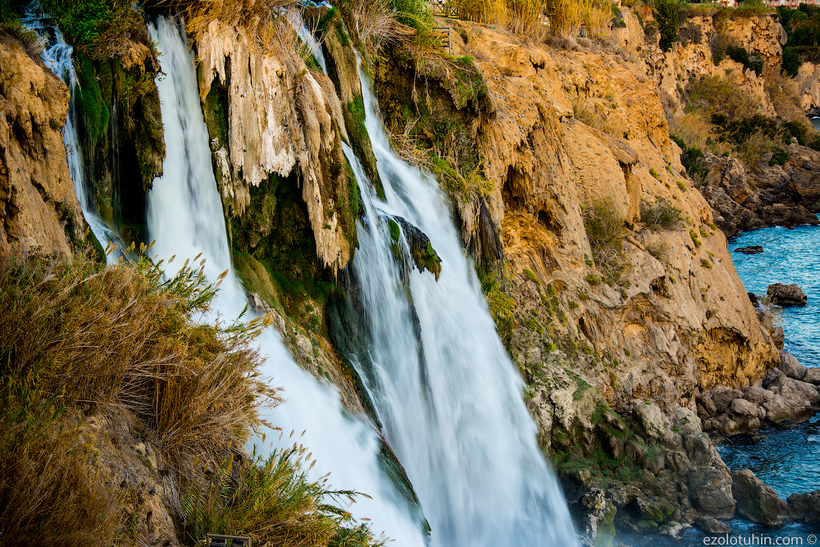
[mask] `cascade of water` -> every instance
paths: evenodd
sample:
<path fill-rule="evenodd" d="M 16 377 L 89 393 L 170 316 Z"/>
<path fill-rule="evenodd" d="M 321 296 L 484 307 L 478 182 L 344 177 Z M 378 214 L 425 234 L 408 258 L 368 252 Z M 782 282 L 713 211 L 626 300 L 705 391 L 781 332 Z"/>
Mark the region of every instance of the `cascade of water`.
<path fill-rule="evenodd" d="M 291 25 L 297 32 L 300 37 L 305 43 L 319 64 L 323 72 L 327 73 L 326 61 L 321 46 L 305 23 L 300 13 L 294 10 L 287 10 L 287 16 L 288 20 Z"/>
<path fill-rule="evenodd" d="M 167 260 L 174 254 L 180 259 L 191 258 L 201 252 L 206 259 L 205 273 L 214 280 L 220 271 L 229 270 L 213 305 L 214 313 L 229 320 L 238 316 L 247 304 L 246 297 L 232 271 L 222 208 L 212 170 L 207 133 L 200 105 L 193 61 L 181 27 L 167 18 L 161 18 L 149 26 L 149 33 L 161 54 L 160 61 L 166 77 L 157 80 L 162 109 L 167 155 L 163 168 L 164 175 L 155 180 L 148 196 L 148 228 L 159 257 Z M 284 386 L 283 397 L 285 401 L 263 417 L 285 430 L 305 431 L 301 441 L 313 454 L 317 461 L 310 474 L 315 480 L 329 472 L 332 488 L 361 491 L 371 495 L 372 499 L 360 498 L 351 511 L 358 517 L 370 517 L 374 531 L 396 539 L 398 545 L 419 546 L 425 544 L 418 523 L 414 522 L 404 500 L 397 494 L 377 463 L 378 439 L 370 427 L 356 419 L 344 416 L 337 392 L 323 386 L 294 363 L 275 331 L 268 329 L 256 340 L 266 361 L 262 372 L 277 385 Z"/>
<path fill-rule="evenodd" d="M 388 438 L 409 475 L 432 529 L 432 544 L 449 547 L 557 545 L 568 546 L 578 544 L 563 496 L 537 445 L 536 430 L 520 396 L 523 386 L 496 333 L 473 270 L 464 255 L 444 197 L 432 179 L 404 163 L 392 152 L 377 111 L 370 84 L 360 71 L 367 126 L 387 198 L 383 203 L 373 194 L 355 157 L 346 149 L 362 189 L 367 216 L 358 227 L 359 248 L 353 262 L 370 342 L 367 363 L 359 363 Z M 400 215 L 428 235 L 443 264 L 438 282 L 430 273 L 409 273 L 409 294 L 394 258 L 389 230 L 383 215 Z"/>
<path fill-rule="evenodd" d="M 88 191 L 83 162 L 82 149 L 79 140 L 77 114 L 75 100 L 75 92 L 78 82 L 73 63 L 73 48 L 66 43 L 61 32 L 36 6 L 31 6 L 25 15 L 23 22 L 25 26 L 36 33 L 44 45 L 41 57 L 45 65 L 63 80 L 69 88 L 71 94 L 67 119 L 63 132 L 69 168 L 77 197 L 82 209 L 85 220 L 102 246 L 106 247 L 110 242 L 118 242 L 116 235 L 96 213 L 96 206 Z M 112 253 L 108 255 L 109 262 L 118 259 L 119 253 Z M 119 248 L 122 249 L 122 245 L 118 243 Z"/>

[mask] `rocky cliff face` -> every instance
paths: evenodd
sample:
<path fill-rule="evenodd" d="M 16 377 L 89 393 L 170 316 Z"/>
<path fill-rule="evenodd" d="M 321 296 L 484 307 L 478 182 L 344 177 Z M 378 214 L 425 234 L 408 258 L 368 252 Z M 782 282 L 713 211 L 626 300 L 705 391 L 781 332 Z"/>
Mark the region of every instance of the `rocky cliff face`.
<path fill-rule="evenodd" d="M 292 51 L 268 52 L 242 27 L 235 27 L 214 19 L 197 38 L 200 64 L 200 90 L 204 104 L 212 106 L 211 117 L 226 116 L 213 122 L 212 139 L 217 177 L 226 207 L 236 216 L 242 217 L 251 202 L 251 190 L 273 175 L 284 178 L 296 171 L 316 245 L 316 253 L 324 265 L 336 271 L 345 267 L 351 258 L 355 244 L 354 212 L 351 197 L 358 194 L 346 164 L 340 141 L 346 136 L 340 102 L 329 78 L 319 71 L 309 70 L 302 59 Z"/>
<path fill-rule="evenodd" d="M 0 74 L 0 253 L 21 253 L 33 248 L 40 248 L 43 252 L 71 256 L 73 242 L 82 239 L 84 223 L 68 168 L 62 134 L 68 107 L 69 93 L 62 81 L 40 63 L 32 59 L 20 44 L 3 36 L 0 40 L 0 65 L 3 69 Z"/>
<path fill-rule="evenodd" d="M 582 494 L 579 505 L 600 486 L 617 511 L 616 522 L 622 529 L 647 530 L 679 520 L 692 521 L 704 515 L 724 517 L 734 514 L 731 474 L 703 432 L 695 400 L 718 387 L 759 385 L 765 374 L 780 361 L 771 326 L 763 328 L 732 265 L 724 234 L 715 225 L 712 209 L 684 171 L 678 146 L 670 141 L 666 109 L 678 99 L 677 82 L 699 74 L 701 60 L 712 58 L 705 40 L 692 49 L 679 48 L 664 62 L 629 13 L 619 48 L 588 45 L 565 48 L 525 43 L 506 33 L 470 23 L 451 22 L 453 56 L 469 55 L 487 88 L 485 98 L 459 103 L 446 90 L 454 86 L 456 70 L 410 80 L 418 88 L 416 100 L 392 78 L 378 87 L 382 104 L 392 105 L 386 116 L 396 134 L 408 123 L 428 124 L 425 115 L 475 144 L 488 185 L 453 193 L 454 213 L 461 221 L 463 238 L 483 270 L 496 272 L 489 297 L 509 350 L 527 384 L 526 393 L 543 448 L 557 462 L 570 497 Z M 736 31 L 754 39 L 765 31 L 780 39 L 770 21 L 746 22 Z M 763 93 L 762 80 L 741 69 L 738 84 Z M 580 510 L 586 519 L 592 510 L 606 515 L 605 504 Z M 776 40 L 765 66 L 776 63 Z M 402 120 L 401 111 L 415 114 Z"/>
<path fill-rule="evenodd" d="M 535 399 L 550 399 L 548 384 L 532 371 L 548 368 L 568 352 L 581 354 L 582 367 L 569 366 L 598 389 L 615 409 L 626 409 L 634 398 L 656 400 L 670 411 L 680 405 L 694 410 L 694 394 L 717 385 L 748 385 L 760 379 L 778 360 L 775 346 L 761 327 L 727 254 L 725 237 L 715 228 L 709 206 L 685 175 L 676 146 L 670 141 L 660 97 L 647 68 L 611 52 L 593 49 L 577 52 L 524 45 L 490 29 L 457 24 L 467 43 L 458 40 L 455 49 L 472 55 L 489 88 L 489 107 L 482 112 L 475 133 L 492 191 L 482 200 L 499 234 L 518 309 L 509 350 L 535 388 Z M 611 204 L 612 213 L 627 226 L 618 241 L 624 262 L 619 279 L 607 283 L 603 265 L 593 262 L 594 249 L 585 227 L 585 215 L 603 200 Z M 665 229 L 647 218 L 651 205 L 667 203 L 680 211 L 680 221 Z M 548 433 L 550 402 L 537 412 Z"/>

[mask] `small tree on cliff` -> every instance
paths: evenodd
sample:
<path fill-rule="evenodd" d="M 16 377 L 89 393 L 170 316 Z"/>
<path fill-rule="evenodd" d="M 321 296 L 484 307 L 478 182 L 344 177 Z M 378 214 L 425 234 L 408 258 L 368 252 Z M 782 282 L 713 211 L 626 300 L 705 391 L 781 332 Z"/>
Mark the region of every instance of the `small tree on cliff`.
<path fill-rule="evenodd" d="M 672 0 L 655 0 L 654 4 L 653 13 L 658 25 L 660 36 L 660 48 L 665 52 L 669 51 L 677 39 L 678 29 L 677 23 L 678 21 L 678 5 L 676 1 Z"/>

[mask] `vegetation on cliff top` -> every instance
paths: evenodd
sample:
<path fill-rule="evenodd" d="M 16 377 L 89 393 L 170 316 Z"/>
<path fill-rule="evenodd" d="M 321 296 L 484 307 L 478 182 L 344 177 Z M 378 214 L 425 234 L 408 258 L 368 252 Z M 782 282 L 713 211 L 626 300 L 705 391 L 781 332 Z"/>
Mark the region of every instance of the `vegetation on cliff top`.
<path fill-rule="evenodd" d="M 165 479 L 178 484 L 165 493 L 181 492 L 177 506 L 185 506 L 184 523 L 178 530 L 182 543 L 191 544 L 204 529 L 250 534 L 256 541 L 290 545 L 370 545 L 373 540 L 365 527 L 352 525 L 350 517 L 334 503 L 354 492 L 331 492 L 321 483 L 310 482 L 304 474 L 304 455 L 298 446 L 277 452 L 265 460 L 244 457 L 240 452 L 252 430 L 260 424 L 258 405 L 277 403 L 277 393 L 263 382 L 256 369 L 260 358 L 248 343 L 267 321 L 211 326 L 196 319 L 207 309 L 217 287 L 206 283 L 201 270 L 187 267 L 174 277 L 166 279 L 159 267 L 142 258 L 132 265 L 104 266 L 79 257 L 73 264 L 42 256 L 0 257 L 0 396 L 3 402 L 0 420 L 0 528 L 4 545 L 110 545 L 116 537 L 136 539 L 133 518 L 141 497 L 112 478 L 109 462 L 118 458 L 83 422 L 101 418 L 107 440 L 110 434 L 115 444 L 149 442 L 163 455 Z"/>

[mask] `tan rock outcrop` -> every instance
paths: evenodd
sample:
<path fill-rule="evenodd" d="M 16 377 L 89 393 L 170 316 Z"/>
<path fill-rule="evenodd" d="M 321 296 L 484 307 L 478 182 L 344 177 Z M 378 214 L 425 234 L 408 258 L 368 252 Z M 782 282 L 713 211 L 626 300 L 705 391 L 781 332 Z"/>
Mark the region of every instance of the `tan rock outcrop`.
<path fill-rule="evenodd" d="M 655 400 L 666 412 L 680 406 L 695 410 L 694 394 L 717 385 L 745 387 L 760 379 L 779 360 L 776 348 L 761 326 L 732 264 L 723 234 L 714 226 L 710 207 L 688 180 L 679 159 L 680 150 L 670 141 L 661 95 L 646 65 L 603 50 L 568 51 L 522 44 L 512 37 L 485 27 L 475 32 L 468 24 L 460 23 L 470 35 L 469 46 L 454 44 L 455 54 L 472 54 L 489 88 L 489 98 L 496 109 L 483 116 L 477 133 L 486 173 L 494 188 L 486 201 L 492 219 L 500 229 L 504 257 L 512 272 L 534 271 L 537 283 L 522 274 L 513 290 L 519 318 L 532 317 L 546 326 L 544 335 L 519 323 L 511 344 L 512 357 L 525 368 L 550 364 L 551 358 L 543 346 L 565 348 L 570 340 L 591 357 L 580 359 L 575 371 L 597 388 L 614 408 L 622 410 L 635 398 Z M 627 263 L 619 284 L 590 283 L 587 279 L 602 277 L 591 264 L 592 251 L 584 225 L 584 209 L 607 197 L 628 228 L 621 246 Z M 681 211 L 682 222 L 676 229 L 661 229 L 641 222 L 641 203 L 666 200 Z M 550 299 L 547 285 L 567 318 L 558 322 L 543 302 Z M 556 406 L 541 398 L 548 413 Z"/>
<path fill-rule="evenodd" d="M 0 43 L 0 164 L 0 253 L 19 253 L 37 247 L 44 252 L 70 256 L 72 252 L 70 239 L 81 238 L 84 224 L 81 210 L 69 172 L 62 132 L 68 108 L 69 92 L 61 80 L 41 64 L 31 59 L 20 44 L 8 38 L 1 38 Z"/>
<path fill-rule="evenodd" d="M 221 164 L 221 193 L 235 214 L 242 215 L 250 200 L 250 188 L 258 185 L 272 174 L 286 177 L 294 169 L 298 170 L 304 200 L 307 206 L 319 258 L 334 271 L 346 267 L 351 255 L 352 243 L 347 240 L 334 205 L 331 187 L 337 182 L 330 173 L 330 164 L 345 165 L 341 145 L 341 106 L 332 84 L 325 74 L 308 70 L 301 58 L 291 54 L 278 55 L 262 49 L 243 27 L 234 27 L 214 19 L 198 37 L 200 72 L 200 93 L 204 101 L 215 79 L 228 88 L 228 140 L 215 154 Z"/>

